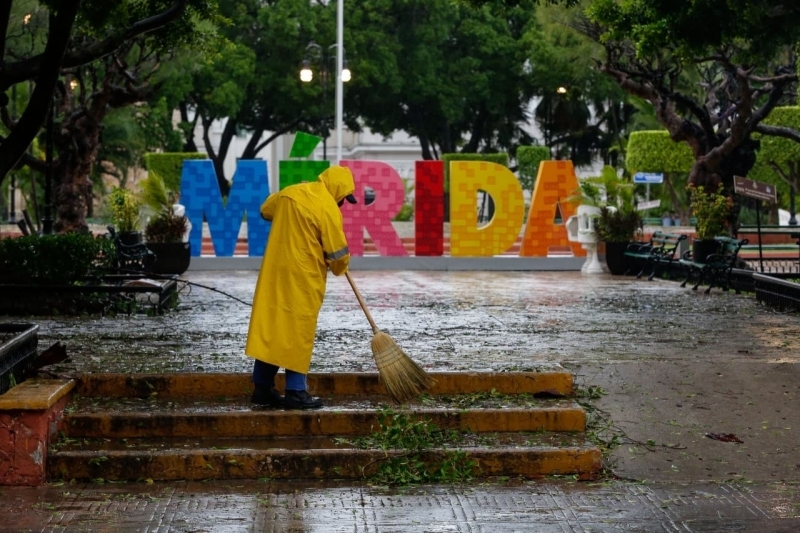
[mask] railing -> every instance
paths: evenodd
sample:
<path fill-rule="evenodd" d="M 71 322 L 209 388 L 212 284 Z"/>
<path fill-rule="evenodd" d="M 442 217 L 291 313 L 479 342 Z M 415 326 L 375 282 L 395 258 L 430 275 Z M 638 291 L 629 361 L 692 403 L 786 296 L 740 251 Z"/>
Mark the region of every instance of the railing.
<path fill-rule="evenodd" d="M 158 280 L 151 280 L 138 275 L 108 275 L 99 280 L 91 280 L 83 284 L 67 285 L 26 285 L 0 284 L 0 291 L 4 296 L 0 301 L 0 315 L 51 315 L 55 311 L 62 315 L 139 313 L 160 314 L 174 305 L 178 296 L 177 276 L 160 276 Z"/>
<path fill-rule="evenodd" d="M 800 311 L 800 283 L 785 280 L 757 273 L 753 273 L 753 277 L 757 301 L 764 303 L 781 311 Z"/>
<path fill-rule="evenodd" d="M 18 376 L 31 367 L 36 356 L 36 351 L 38 343 L 38 325 L 29 323 L 5 323 L 0 325 L 0 394 L 5 393 L 11 386 L 14 381 L 14 376 Z"/>

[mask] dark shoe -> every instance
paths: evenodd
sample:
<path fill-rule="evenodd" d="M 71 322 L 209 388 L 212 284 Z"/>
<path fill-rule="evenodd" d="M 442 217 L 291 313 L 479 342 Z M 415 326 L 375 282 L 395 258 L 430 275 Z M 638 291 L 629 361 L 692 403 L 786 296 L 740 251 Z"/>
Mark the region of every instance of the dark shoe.
<path fill-rule="evenodd" d="M 306 391 L 299 391 L 287 390 L 286 393 L 284 405 L 286 409 L 315 409 L 323 407 L 323 402 L 318 398 L 314 398 Z"/>
<path fill-rule="evenodd" d="M 260 386 L 256 386 L 253 394 L 251 400 L 252 403 L 259 405 L 273 407 L 284 407 L 284 399 L 274 387 Z"/>

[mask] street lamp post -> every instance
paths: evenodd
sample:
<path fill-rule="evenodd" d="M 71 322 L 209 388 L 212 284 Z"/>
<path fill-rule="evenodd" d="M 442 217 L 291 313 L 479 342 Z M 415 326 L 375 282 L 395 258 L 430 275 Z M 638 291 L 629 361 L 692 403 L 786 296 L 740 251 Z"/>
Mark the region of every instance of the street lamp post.
<path fill-rule="evenodd" d="M 550 151 L 552 158 L 552 149 L 551 145 L 553 134 L 554 119 L 553 98 L 550 94 L 547 97 L 546 117 L 545 132 L 544 130 L 545 145 Z M 556 98 L 560 97 L 568 92 L 567 88 L 563 86 L 559 86 L 555 91 L 558 96 Z"/>
<path fill-rule="evenodd" d="M 10 193 L 9 200 L 8 223 L 11 224 L 16 224 L 16 207 L 15 203 L 16 189 L 16 176 L 12 171 L 10 178 Z M 12 117 L 16 121 L 16 105 L 17 93 L 16 84 L 12 86 L 12 99 L 11 101 Z"/>
<path fill-rule="evenodd" d="M 337 43 L 325 48 L 311 40 L 306 49 L 306 57 L 303 61 L 300 73 L 301 82 L 308 83 L 313 80 L 313 71 L 311 68 L 312 63 L 318 63 L 319 73 L 320 80 L 322 84 L 323 94 L 324 123 L 325 131 L 323 138 L 323 159 L 327 159 L 327 140 L 330 129 L 328 125 L 328 92 L 332 75 L 336 79 L 337 68 L 331 68 L 331 64 L 337 57 L 332 54 L 338 47 Z M 340 78 L 342 82 L 348 82 L 351 78 L 351 74 L 346 61 L 344 59 Z"/>
<path fill-rule="evenodd" d="M 42 222 L 42 234 L 47 235 L 52 234 L 53 230 L 52 207 L 52 197 L 53 163 L 54 122 L 54 116 L 56 104 L 56 96 L 54 92 L 50 105 L 50 111 L 47 116 L 46 135 L 46 155 L 45 196 L 44 216 Z"/>

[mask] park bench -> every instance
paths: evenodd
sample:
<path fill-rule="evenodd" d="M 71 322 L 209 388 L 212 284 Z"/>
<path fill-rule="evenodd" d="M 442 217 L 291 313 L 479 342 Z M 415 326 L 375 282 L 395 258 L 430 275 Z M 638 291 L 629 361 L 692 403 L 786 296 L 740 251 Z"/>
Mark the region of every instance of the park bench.
<path fill-rule="evenodd" d="M 113 226 L 107 226 L 108 236 L 114 243 L 117 254 L 117 258 L 115 268 L 122 272 L 149 272 L 156 258 L 154 253 L 143 243 L 129 244 L 122 242 L 119 235 L 115 230 Z"/>
<path fill-rule="evenodd" d="M 697 280 L 692 289 L 697 290 L 698 286 L 705 280 L 709 285 L 705 292 L 707 295 L 714 286 L 718 286 L 727 291 L 731 286 L 730 279 L 733 268 L 737 265 L 739 250 L 748 243 L 748 239 L 738 239 L 718 236 L 713 239 L 718 242 L 718 249 L 716 253 L 710 255 L 702 262 L 695 261 L 692 255 L 693 251 L 687 251 L 679 261 L 686 271 L 686 278 L 680 286 L 685 287 L 688 281 L 693 277 Z M 735 293 L 739 294 L 741 290 L 737 288 Z"/>
<path fill-rule="evenodd" d="M 636 277 L 640 278 L 649 269 L 648 280 L 652 280 L 660 266 L 668 267 L 676 263 L 679 259 L 676 254 L 681 242 L 686 239 L 686 234 L 675 234 L 655 231 L 649 242 L 630 243 L 624 253 L 625 256 L 634 260 L 634 266 L 627 272 L 629 273 L 638 267 L 639 271 Z"/>

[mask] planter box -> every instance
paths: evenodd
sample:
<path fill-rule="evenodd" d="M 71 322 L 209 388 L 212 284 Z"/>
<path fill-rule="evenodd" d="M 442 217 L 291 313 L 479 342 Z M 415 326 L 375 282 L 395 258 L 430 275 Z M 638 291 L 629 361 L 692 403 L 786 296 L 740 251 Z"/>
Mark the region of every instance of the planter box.
<path fill-rule="evenodd" d="M 9 389 L 12 374 L 17 375 L 32 366 L 37 355 L 38 335 L 39 325 L 28 323 L 7 323 L 0 325 L 0 394 L 4 393 Z"/>
<path fill-rule="evenodd" d="M 191 259 L 191 252 L 190 243 L 178 242 L 180 243 L 147 243 L 146 246 L 154 253 L 156 258 L 151 269 L 153 273 L 165 275 L 181 275 L 188 269 Z"/>

